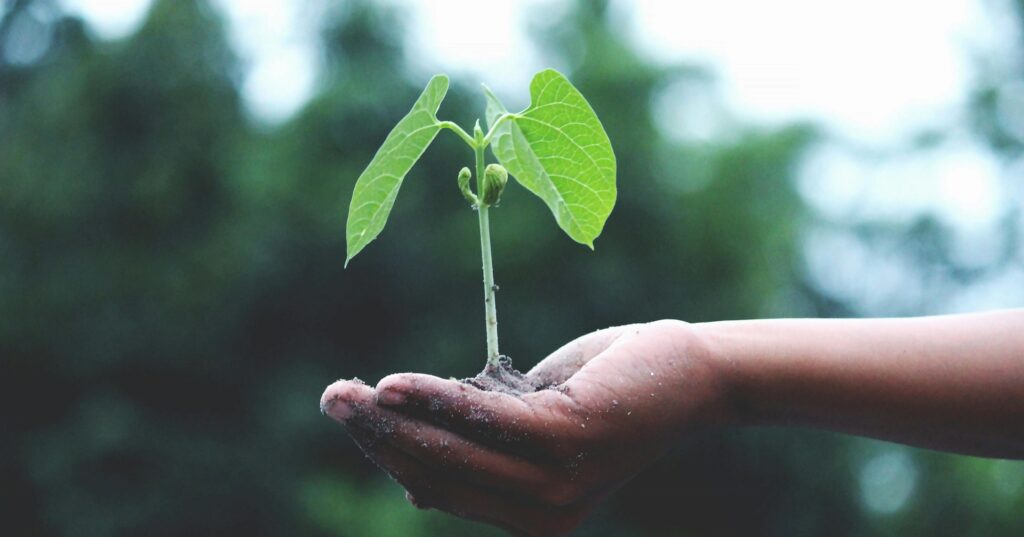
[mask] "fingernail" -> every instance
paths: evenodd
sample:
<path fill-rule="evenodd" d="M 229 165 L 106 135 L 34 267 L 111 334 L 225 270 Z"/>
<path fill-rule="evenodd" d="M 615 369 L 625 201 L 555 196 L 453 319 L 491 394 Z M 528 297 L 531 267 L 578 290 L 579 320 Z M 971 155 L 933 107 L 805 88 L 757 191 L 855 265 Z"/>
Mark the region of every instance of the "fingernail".
<path fill-rule="evenodd" d="M 405 402 L 406 398 L 405 394 L 393 389 L 384 389 L 377 392 L 376 399 L 378 404 L 386 406 L 397 406 L 402 404 Z"/>
<path fill-rule="evenodd" d="M 321 412 L 339 421 L 344 421 L 351 417 L 353 412 L 351 406 L 346 403 L 341 401 L 337 398 L 333 398 L 326 401 L 321 404 Z"/>

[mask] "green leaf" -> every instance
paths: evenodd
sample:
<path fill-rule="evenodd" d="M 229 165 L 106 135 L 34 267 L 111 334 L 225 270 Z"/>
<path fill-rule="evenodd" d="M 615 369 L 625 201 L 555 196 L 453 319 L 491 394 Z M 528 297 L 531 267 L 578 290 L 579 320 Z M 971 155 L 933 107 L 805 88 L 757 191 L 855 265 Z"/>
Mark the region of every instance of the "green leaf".
<path fill-rule="evenodd" d="M 349 210 L 346 227 L 347 255 L 345 265 L 381 232 L 387 220 L 404 177 L 434 139 L 441 128 L 436 113 L 448 89 L 449 81 L 446 75 L 437 75 L 432 78 L 407 115 L 403 117 L 389 134 L 367 167 L 357 179 Z"/>
<path fill-rule="evenodd" d="M 536 74 L 531 83 L 531 106 L 499 126 L 492 140 L 492 150 L 499 161 L 523 186 L 543 200 L 548 206 L 560 227 L 573 239 L 592 248 L 614 206 L 616 195 L 616 160 L 609 139 L 594 111 L 579 91 L 559 72 L 548 69 Z M 488 101 L 486 115 L 490 127 L 507 110 L 490 91 L 485 89 Z"/>

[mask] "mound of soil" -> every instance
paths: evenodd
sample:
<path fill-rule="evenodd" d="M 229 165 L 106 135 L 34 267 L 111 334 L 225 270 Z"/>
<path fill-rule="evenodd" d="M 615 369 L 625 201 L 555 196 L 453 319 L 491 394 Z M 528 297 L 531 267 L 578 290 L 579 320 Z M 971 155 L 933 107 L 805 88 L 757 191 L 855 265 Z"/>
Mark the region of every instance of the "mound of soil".
<path fill-rule="evenodd" d="M 517 396 L 538 391 L 547 387 L 530 380 L 512 366 L 511 359 L 507 356 L 503 355 L 499 357 L 497 366 L 488 365 L 475 377 L 466 378 L 461 381 L 482 390 L 502 393 Z"/>

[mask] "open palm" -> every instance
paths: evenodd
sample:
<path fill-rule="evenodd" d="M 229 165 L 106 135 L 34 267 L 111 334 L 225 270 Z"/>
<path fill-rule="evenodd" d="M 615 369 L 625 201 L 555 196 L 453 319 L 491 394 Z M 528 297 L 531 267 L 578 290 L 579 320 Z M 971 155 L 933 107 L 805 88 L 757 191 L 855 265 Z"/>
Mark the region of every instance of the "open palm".
<path fill-rule="evenodd" d="M 519 396 L 480 390 L 464 383 L 421 374 L 395 374 L 382 379 L 375 389 L 356 381 L 339 381 L 327 388 L 321 403 L 324 412 L 343 423 L 366 453 L 405 488 L 414 504 L 497 525 L 521 535 L 563 535 L 577 525 L 603 497 L 663 453 L 679 434 L 693 427 L 720 420 L 724 390 L 690 325 L 675 320 L 658 322 L 616 327 L 587 334 L 560 348 L 526 374 L 534 383 L 548 388 Z"/>

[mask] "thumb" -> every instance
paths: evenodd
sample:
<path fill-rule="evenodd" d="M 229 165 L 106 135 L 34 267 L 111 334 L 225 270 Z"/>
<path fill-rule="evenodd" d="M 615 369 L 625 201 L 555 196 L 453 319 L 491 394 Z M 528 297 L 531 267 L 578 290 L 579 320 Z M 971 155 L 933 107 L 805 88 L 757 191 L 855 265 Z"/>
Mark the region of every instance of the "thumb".
<path fill-rule="evenodd" d="M 616 339 L 634 325 L 624 325 L 599 330 L 586 334 L 562 346 L 540 362 L 526 374 L 527 378 L 542 388 L 562 384 L 594 357 L 601 353 L 611 345 Z"/>

